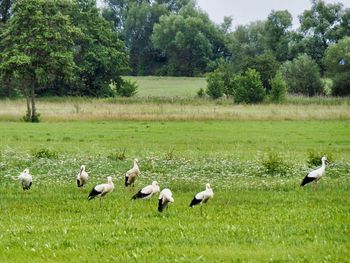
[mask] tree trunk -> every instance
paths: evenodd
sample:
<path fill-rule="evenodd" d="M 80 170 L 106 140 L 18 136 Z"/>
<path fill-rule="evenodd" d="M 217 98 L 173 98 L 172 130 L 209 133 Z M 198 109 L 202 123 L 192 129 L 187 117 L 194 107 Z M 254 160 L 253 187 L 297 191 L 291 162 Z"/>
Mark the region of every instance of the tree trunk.
<path fill-rule="evenodd" d="M 31 122 L 35 122 L 37 121 L 36 118 L 37 118 L 36 114 L 35 99 L 35 90 L 36 89 L 32 88 L 31 93 L 31 104 L 32 108 L 31 111 Z"/>
<path fill-rule="evenodd" d="M 30 98 L 29 94 L 27 94 L 26 99 L 27 105 L 26 120 L 27 121 L 31 120 L 31 109 L 30 102 Z"/>

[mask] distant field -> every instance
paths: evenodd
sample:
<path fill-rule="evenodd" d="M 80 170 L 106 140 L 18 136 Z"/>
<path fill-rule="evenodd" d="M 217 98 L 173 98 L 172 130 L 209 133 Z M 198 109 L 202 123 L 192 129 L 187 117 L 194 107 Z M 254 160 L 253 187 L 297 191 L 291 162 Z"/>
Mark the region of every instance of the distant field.
<path fill-rule="evenodd" d="M 123 78 L 130 80 L 136 81 L 139 86 L 138 92 L 136 96 L 141 97 L 147 97 L 151 96 L 162 97 L 192 97 L 196 96 L 198 90 L 201 88 L 206 89 L 206 78 L 173 77 L 160 77 L 154 76 L 140 77 L 136 77 L 128 76 Z"/>
<path fill-rule="evenodd" d="M 18 122 L 0 122 L 0 208 L 2 212 L 0 223 L 0 262 L 64 262 L 122 262 L 300 262 L 347 262 L 349 244 L 350 166 L 350 125 L 348 121 L 117 121 L 85 122 L 84 121 L 30 124 Z M 130 197 L 140 188 L 153 180 L 157 180 L 162 188 L 169 187 L 174 193 L 175 203 L 161 215 L 157 211 L 157 196 L 149 201 L 131 202 Z M 320 183 L 317 192 L 312 192 L 310 185 L 301 190 L 299 183 L 311 167 L 306 164 L 310 151 L 328 154 L 332 162 Z M 100 209 L 98 200 L 86 201 L 87 195 L 95 184 L 104 182 L 109 175 L 114 177 L 115 191 L 106 197 Z M 196 192 L 203 190 L 205 182 L 211 182 L 215 195 L 203 209 L 204 215 L 200 216 L 199 206 L 191 210 L 188 205 Z M 141 173 L 134 190 L 125 189 L 123 185 L 125 171 L 130 168 L 134 157 L 140 159 Z M 11 178 L 28 166 L 34 177 L 33 188 L 27 193 L 23 193 L 18 183 Z M 81 164 L 85 164 L 90 175 L 90 182 L 83 190 L 76 187 L 75 177 Z M 277 174 L 270 174 L 264 165 L 270 153 L 278 154 L 282 159 L 275 164 L 281 169 Z M 122 156 L 125 148 L 125 159 L 116 159 Z"/>

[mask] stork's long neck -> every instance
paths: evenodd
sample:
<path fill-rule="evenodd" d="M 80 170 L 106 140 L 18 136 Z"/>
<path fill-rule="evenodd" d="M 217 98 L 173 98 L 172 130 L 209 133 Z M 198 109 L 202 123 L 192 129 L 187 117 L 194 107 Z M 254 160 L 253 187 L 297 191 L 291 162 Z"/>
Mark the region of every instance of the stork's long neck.
<path fill-rule="evenodd" d="M 326 163 L 323 159 L 322 162 L 321 170 L 322 169 L 324 171 L 326 167 Z"/>
<path fill-rule="evenodd" d="M 134 168 L 138 168 L 138 165 L 136 161 L 134 161 Z"/>

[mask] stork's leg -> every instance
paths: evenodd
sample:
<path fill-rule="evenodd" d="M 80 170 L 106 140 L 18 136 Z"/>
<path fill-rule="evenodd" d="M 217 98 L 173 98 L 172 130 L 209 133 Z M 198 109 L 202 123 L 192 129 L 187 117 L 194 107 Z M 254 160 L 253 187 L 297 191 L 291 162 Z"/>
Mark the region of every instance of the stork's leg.
<path fill-rule="evenodd" d="M 99 203 L 100 205 L 100 209 L 102 206 L 102 198 L 100 196 L 99 200 L 100 199 Z"/>
<path fill-rule="evenodd" d="M 202 207 L 202 203 L 200 206 L 201 207 L 200 211 L 201 215 L 201 218 L 203 216 L 202 209 L 203 205 Z"/>

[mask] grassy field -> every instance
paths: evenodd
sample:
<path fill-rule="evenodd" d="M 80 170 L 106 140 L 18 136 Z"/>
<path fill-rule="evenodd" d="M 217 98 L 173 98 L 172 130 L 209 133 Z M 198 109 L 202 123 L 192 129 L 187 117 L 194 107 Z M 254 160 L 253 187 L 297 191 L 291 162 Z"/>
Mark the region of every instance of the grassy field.
<path fill-rule="evenodd" d="M 140 77 L 126 76 L 125 79 L 129 80 L 134 81 L 138 84 L 139 88 L 136 97 L 150 97 L 154 96 L 161 97 L 195 97 L 199 89 L 206 89 L 206 78 L 173 77 L 158 77 L 154 76 Z"/>
<path fill-rule="evenodd" d="M 205 79 L 140 77 L 128 77 L 139 82 L 139 94 L 133 98 L 90 99 L 86 98 L 42 98 L 37 100 L 37 107 L 42 119 L 42 123 L 32 124 L 19 121 L 25 112 L 25 100 L 0 100 L 0 212 L 0 262 L 247 262 L 349 262 L 350 250 L 350 98 L 310 98 L 290 96 L 284 104 L 236 105 L 230 100 L 213 100 L 195 97 L 197 90 L 205 87 Z M 162 215 L 157 210 L 157 196 L 149 201 L 130 201 L 131 196 L 141 187 L 149 184 L 156 179 L 162 188 L 171 188 L 175 201 Z M 315 193 L 309 185 L 299 188 L 302 178 L 319 164 L 313 163 L 326 154 L 331 162 Z M 94 185 L 105 182 L 107 176 L 113 176 L 115 191 L 104 198 L 101 209 L 98 200 L 87 201 L 88 194 Z M 188 206 L 195 193 L 204 190 L 206 182 L 210 182 L 215 195 L 204 208 L 202 217 L 198 206 L 191 210 Z M 124 189 L 124 174 L 131 167 L 133 158 L 139 158 L 141 173 L 134 189 Z M 14 179 L 24 168 L 29 168 L 34 180 L 32 189 L 25 193 Z M 90 178 L 88 185 L 82 189 L 76 187 L 76 175 L 81 164 L 86 165 Z"/>
<path fill-rule="evenodd" d="M 92 262 L 271 262 L 347 262 L 349 256 L 350 144 L 350 125 L 348 121 L 334 120 L 322 121 L 130 121 L 60 122 L 33 124 L 17 122 L 0 122 L 0 207 L 2 214 L 0 221 L 0 262 Z M 134 191 L 156 179 L 162 188 L 169 187 L 173 191 L 175 202 L 162 215 L 156 211 L 157 197 L 149 201 L 132 202 L 130 198 Z M 328 154 L 332 162 L 320 184 L 317 192 L 312 192 L 310 185 L 300 190 L 300 181 L 312 167 L 306 164 L 311 152 Z M 104 199 L 100 209 L 98 200 L 86 201 L 87 195 L 95 184 L 104 182 L 109 175 L 113 176 L 116 190 Z M 199 206 L 193 209 L 187 207 L 196 192 L 203 190 L 205 182 L 211 182 L 215 195 L 204 208 L 204 216 L 200 216 Z M 123 176 L 135 157 L 140 159 L 141 175 L 134 190 L 124 189 Z M 28 166 L 35 179 L 31 190 L 23 194 L 18 182 L 11 179 Z M 90 183 L 83 189 L 78 189 L 75 184 L 75 177 L 81 164 L 86 164 L 90 177 Z M 267 164 L 274 162 L 277 169 L 272 172 Z M 277 154 L 277 160 L 268 158 L 271 153 Z"/>

